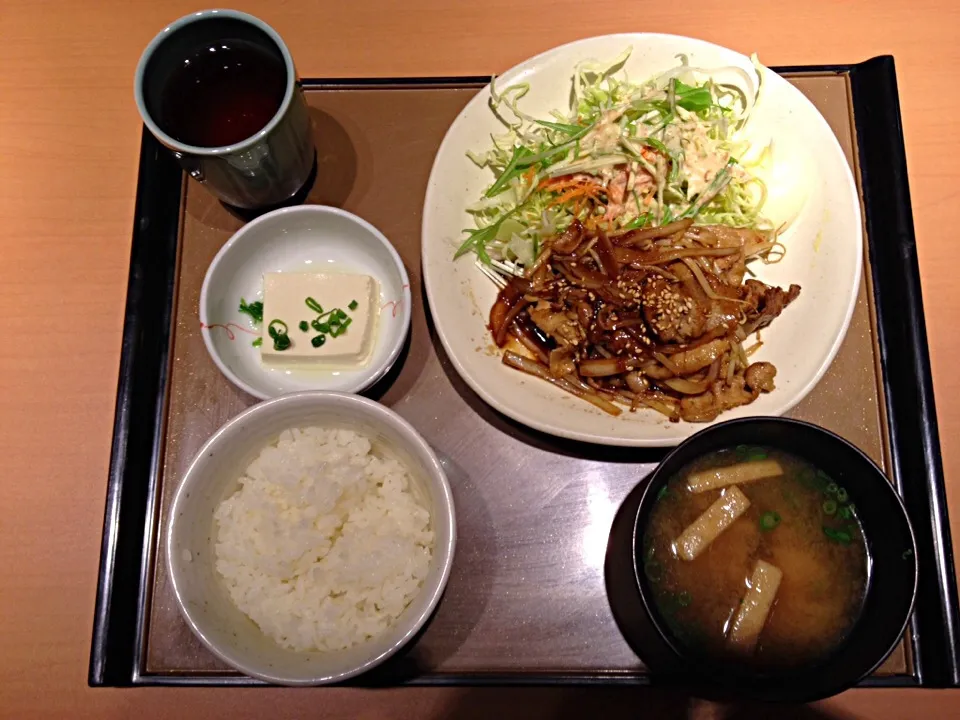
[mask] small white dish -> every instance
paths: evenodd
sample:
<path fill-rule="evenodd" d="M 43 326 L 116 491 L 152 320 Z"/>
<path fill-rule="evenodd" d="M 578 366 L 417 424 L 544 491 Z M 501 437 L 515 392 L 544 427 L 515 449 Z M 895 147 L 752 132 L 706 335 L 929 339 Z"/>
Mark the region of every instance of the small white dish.
<path fill-rule="evenodd" d="M 390 657 L 414 637 L 433 612 L 448 581 L 456 544 L 456 521 L 452 494 L 444 470 L 432 449 L 409 423 L 385 406 L 356 395 L 322 392 L 301 392 L 258 403 L 227 422 L 205 444 L 193 460 L 177 490 L 172 503 L 165 550 L 168 572 L 179 608 L 188 626 L 212 653 L 239 671 L 267 682 L 285 685 L 317 685 L 342 681 L 369 670 Z M 276 643 L 234 605 L 214 563 L 214 512 L 219 503 L 238 490 L 241 473 L 265 446 L 276 441 L 283 430 L 309 426 L 341 427 L 360 431 L 398 458 L 410 472 L 414 492 L 428 504 L 435 538 L 430 568 L 419 592 L 396 621 L 380 636 L 343 651 L 294 651 Z"/>
<path fill-rule="evenodd" d="M 705 426 L 699 423 L 671 423 L 654 411 L 626 412 L 615 418 L 559 389 L 503 365 L 500 352 L 492 352 L 487 320 L 498 290 L 475 266 L 470 254 L 454 261 L 454 254 L 463 239 L 463 229 L 476 225 L 466 209 L 480 197 L 493 176 L 469 160 L 466 151 L 483 151 L 504 128 L 488 107 L 491 97 L 489 85 L 472 98 L 451 125 L 438 150 L 427 186 L 422 220 L 422 256 L 423 280 L 437 334 L 455 370 L 487 403 L 518 422 L 555 436 L 600 444 L 626 446 L 674 446 Z M 762 332 L 764 344 L 755 357 L 777 366 L 776 390 L 750 404 L 722 413 L 718 421 L 756 415 L 782 415 L 799 403 L 824 375 L 843 341 L 854 308 L 861 279 L 863 245 L 859 199 L 851 170 L 833 131 L 815 107 L 797 88 L 772 71 L 764 72 L 765 89 L 748 125 L 758 148 L 773 140 L 775 157 L 790 158 L 789 172 L 808 172 L 812 187 L 797 217 L 779 239 L 788 248 L 783 263 L 755 266 L 760 281 L 784 287 L 796 282 L 802 289 L 799 299 Z M 551 110 L 568 108 L 572 74 L 578 63 L 587 59 L 611 60 L 630 46 L 633 51 L 623 69 L 632 81 L 643 81 L 678 65 L 678 56 L 686 55 L 691 66 L 709 68 L 738 67 L 748 74 L 755 72 L 749 57 L 704 41 L 672 35 L 631 33 L 583 39 L 543 52 L 497 77 L 500 90 L 521 82 L 530 86 L 519 107 L 534 118 L 549 118 Z"/>
<path fill-rule="evenodd" d="M 226 242 L 209 266 L 200 292 L 199 317 L 203 339 L 210 356 L 224 375 L 239 388 L 261 400 L 303 390 L 324 390 L 355 393 L 368 388 L 387 373 L 400 354 L 411 323 L 411 296 L 408 276 L 401 259 L 386 237 L 367 221 L 341 209 L 326 206 L 306 205 L 272 211 L 245 225 Z M 377 280 L 380 292 L 377 335 L 371 359 L 365 367 L 354 370 L 296 369 L 265 366 L 252 342 L 262 333 L 249 317 L 238 310 L 241 298 L 249 302 L 262 299 L 262 277 L 266 272 L 339 272 L 367 274 Z"/>

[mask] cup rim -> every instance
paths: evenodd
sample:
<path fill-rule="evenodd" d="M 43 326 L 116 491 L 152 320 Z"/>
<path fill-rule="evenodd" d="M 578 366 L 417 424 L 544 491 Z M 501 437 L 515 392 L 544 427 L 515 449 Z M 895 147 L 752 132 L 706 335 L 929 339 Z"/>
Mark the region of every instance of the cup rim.
<path fill-rule="evenodd" d="M 244 150 L 252 146 L 265 137 L 278 125 L 291 104 L 296 84 L 296 73 L 292 57 L 286 45 L 278 33 L 269 25 L 251 14 L 229 9 L 207 9 L 185 15 L 167 25 L 149 42 L 140 57 L 135 72 L 134 95 L 139 114 L 150 132 L 165 145 L 178 152 L 196 156 L 220 156 Z M 234 144 L 216 147 L 201 147 L 180 142 L 162 130 L 147 110 L 143 89 L 143 84 L 146 68 L 156 49 L 175 32 L 192 23 L 214 17 L 225 17 L 247 22 L 263 32 L 276 44 L 283 58 L 287 75 L 284 97 L 277 111 L 267 124 L 255 134 Z"/>

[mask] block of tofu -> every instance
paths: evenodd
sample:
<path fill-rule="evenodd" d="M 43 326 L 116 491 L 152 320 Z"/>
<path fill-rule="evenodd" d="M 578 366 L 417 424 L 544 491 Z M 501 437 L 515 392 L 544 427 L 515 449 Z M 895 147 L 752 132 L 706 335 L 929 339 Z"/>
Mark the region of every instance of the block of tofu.
<path fill-rule="evenodd" d="M 261 354 L 261 361 L 272 366 L 290 366 L 299 368 L 338 369 L 355 369 L 365 366 L 370 360 L 375 344 L 380 305 L 378 283 L 371 276 L 352 274 L 283 272 L 263 274 L 263 324 Z M 298 325 L 303 321 L 310 323 L 319 315 L 307 305 L 306 298 L 312 298 L 323 308 L 324 314 L 336 309 L 342 309 L 351 321 L 345 332 L 336 337 L 328 332 L 322 345 L 315 347 L 310 341 L 320 333 L 311 326 L 305 333 Z M 291 344 L 287 349 L 279 351 L 274 348 L 274 340 L 269 336 L 268 327 L 273 320 L 281 320 L 286 324 Z M 349 309 L 352 302 L 356 303 L 355 309 Z"/>

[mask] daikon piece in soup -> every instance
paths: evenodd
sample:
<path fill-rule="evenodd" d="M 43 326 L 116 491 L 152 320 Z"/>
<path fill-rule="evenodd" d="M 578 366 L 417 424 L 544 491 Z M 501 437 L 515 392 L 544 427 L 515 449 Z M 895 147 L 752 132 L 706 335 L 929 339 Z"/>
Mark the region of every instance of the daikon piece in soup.
<path fill-rule="evenodd" d="M 725 660 L 736 660 L 760 669 L 786 669 L 825 660 L 847 635 L 860 613 L 868 579 L 868 554 L 854 505 L 844 489 L 821 469 L 794 455 L 770 448 L 740 446 L 706 455 L 687 465 L 662 487 L 643 532 L 643 571 L 652 591 L 654 604 L 676 639 L 690 651 Z"/>

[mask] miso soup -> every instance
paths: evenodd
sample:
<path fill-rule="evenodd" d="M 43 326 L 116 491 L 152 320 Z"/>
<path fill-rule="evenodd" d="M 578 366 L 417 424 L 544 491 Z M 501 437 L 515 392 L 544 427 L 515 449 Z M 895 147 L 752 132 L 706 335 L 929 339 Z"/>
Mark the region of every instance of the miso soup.
<path fill-rule="evenodd" d="M 868 579 L 868 557 L 856 508 L 844 489 L 824 471 L 791 454 L 769 448 L 740 446 L 703 457 L 683 468 L 661 490 L 646 525 L 643 540 L 643 568 L 657 609 L 679 642 L 695 653 L 735 660 L 760 668 L 785 669 L 825 659 L 844 639 L 859 615 Z"/>

